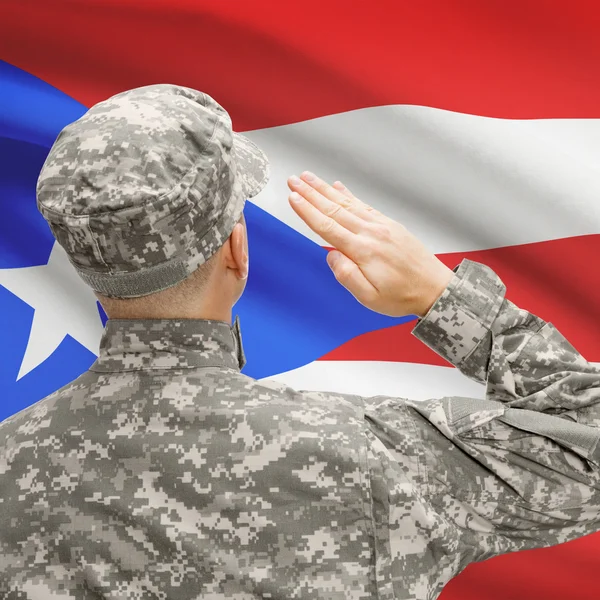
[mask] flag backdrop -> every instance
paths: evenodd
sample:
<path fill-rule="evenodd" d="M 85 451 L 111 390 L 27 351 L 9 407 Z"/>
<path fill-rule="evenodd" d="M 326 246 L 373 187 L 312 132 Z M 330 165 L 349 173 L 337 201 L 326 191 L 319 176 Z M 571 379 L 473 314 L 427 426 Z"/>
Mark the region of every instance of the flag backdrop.
<path fill-rule="evenodd" d="M 272 162 L 272 181 L 245 209 L 250 237 L 250 276 L 246 292 L 237 306 L 249 362 L 243 371 L 256 378 L 274 376 L 298 388 L 422 398 L 454 394 L 484 397 L 484 387 L 469 381 L 409 335 L 414 317 L 394 319 L 368 312 L 337 284 L 326 264 L 324 243 L 301 223 L 287 204 L 286 176 L 310 169 L 330 180 L 340 179 L 366 201 L 407 226 L 451 268 L 465 257 L 488 264 L 507 282 L 509 299 L 554 323 L 589 361 L 600 361 L 600 291 L 598 259 L 600 250 L 600 17 L 595 1 L 501 0 L 358 1 L 90 0 L 3 0 L 0 12 L 0 419 L 19 411 L 76 377 L 93 362 L 105 317 L 91 292 L 80 282 L 35 208 L 35 181 L 49 148 L 62 127 L 82 115 L 87 107 L 125 89 L 159 82 L 191 86 L 211 94 L 230 112 L 234 125 L 264 149 Z M 600 533 L 552 548 L 504 555 L 469 567 L 445 587 L 443 600 L 597 600 L 600 593 Z"/>

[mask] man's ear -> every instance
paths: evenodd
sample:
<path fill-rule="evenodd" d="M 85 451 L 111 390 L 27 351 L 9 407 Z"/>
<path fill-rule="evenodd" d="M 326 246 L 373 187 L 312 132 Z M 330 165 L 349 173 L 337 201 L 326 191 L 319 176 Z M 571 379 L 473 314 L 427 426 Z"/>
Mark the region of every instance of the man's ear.
<path fill-rule="evenodd" d="M 245 226 L 241 222 L 237 222 L 228 240 L 228 251 L 225 258 L 227 267 L 235 271 L 238 279 L 247 279 L 249 265 L 247 249 L 246 232 Z"/>

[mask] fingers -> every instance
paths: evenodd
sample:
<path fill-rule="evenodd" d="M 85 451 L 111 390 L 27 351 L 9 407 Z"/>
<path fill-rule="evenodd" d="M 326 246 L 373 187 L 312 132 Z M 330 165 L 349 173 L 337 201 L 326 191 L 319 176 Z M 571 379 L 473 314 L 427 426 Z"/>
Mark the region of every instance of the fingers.
<path fill-rule="evenodd" d="M 364 220 L 368 221 L 372 220 L 372 214 L 369 207 L 353 195 L 344 185 L 343 190 L 330 185 L 325 181 L 308 171 L 301 173 L 301 180 L 307 184 L 329 200 L 344 207 L 348 211 Z"/>
<path fill-rule="evenodd" d="M 339 191 L 345 195 L 350 198 L 354 197 L 353 193 L 340 181 L 335 181 L 332 185 L 335 189 Z"/>
<path fill-rule="evenodd" d="M 350 198 L 360 203 L 362 208 L 364 212 L 361 213 L 362 218 L 369 221 L 379 221 L 386 218 L 383 214 L 375 209 L 371 206 L 357 199 L 351 191 L 340 181 L 333 182 L 333 187 L 340 192 Z"/>
<path fill-rule="evenodd" d="M 366 278 L 358 266 L 349 258 L 335 250 L 331 250 L 327 256 L 327 262 L 334 274 L 338 282 L 344 286 L 360 302 L 365 305 L 370 304 L 377 293 L 376 289 Z"/>
<path fill-rule="evenodd" d="M 354 214 L 339 202 L 333 201 L 325 196 L 306 182 L 293 175 L 288 180 L 288 185 L 290 189 L 304 197 L 308 201 L 324 215 L 333 219 L 343 227 L 354 233 L 358 233 L 364 229 L 364 220 Z M 341 197 L 343 197 L 341 193 L 335 192 Z M 346 203 L 351 202 L 346 197 Z"/>
<path fill-rule="evenodd" d="M 363 264 L 365 255 L 368 254 L 370 233 L 373 225 L 387 218 L 359 200 L 338 181 L 333 187 L 310 172 L 304 171 L 301 178 L 293 176 L 288 179 L 288 185 L 292 192 L 289 199 L 293 209 L 310 228 L 328 243 L 341 251 L 356 264 Z"/>
<path fill-rule="evenodd" d="M 344 227 L 333 218 L 324 214 L 308 200 L 296 192 L 292 192 L 289 197 L 290 204 L 298 216 L 316 233 L 327 242 L 331 245 L 337 248 L 349 256 L 353 256 L 356 251 L 356 235 Z"/>

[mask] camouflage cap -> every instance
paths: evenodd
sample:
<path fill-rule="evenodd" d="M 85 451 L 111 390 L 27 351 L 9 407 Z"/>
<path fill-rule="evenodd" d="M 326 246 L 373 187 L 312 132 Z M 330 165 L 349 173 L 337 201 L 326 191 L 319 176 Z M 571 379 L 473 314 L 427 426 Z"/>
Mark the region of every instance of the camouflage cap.
<path fill-rule="evenodd" d="M 263 152 L 247 138 L 233 131 L 229 114 L 210 95 L 185 87 L 162 84 L 138 88 L 118 94 L 94 106 L 83 116 L 63 129 L 52 147 L 39 176 L 37 187 L 37 204 L 57 240 L 84 281 L 99 293 L 115 297 L 137 297 L 166 289 L 183 280 L 217 251 L 227 239 L 241 215 L 246 199 L 255 196 L 268 181 L 268 161 Z"/>

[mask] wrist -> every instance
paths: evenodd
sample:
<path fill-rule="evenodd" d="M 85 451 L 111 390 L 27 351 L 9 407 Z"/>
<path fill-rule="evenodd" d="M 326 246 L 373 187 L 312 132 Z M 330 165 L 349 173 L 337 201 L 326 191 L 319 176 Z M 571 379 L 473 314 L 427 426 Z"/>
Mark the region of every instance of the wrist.
<path fill-rule="evenodd" d="M 443 264 L 444 268 L 427 282 L 421 295 L 415 314 L 421 318 L 423 318 L 430 310 L 437 300 L 442 294 L 454 276 L 454 272 Z"/>

